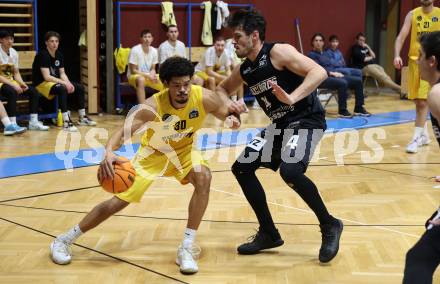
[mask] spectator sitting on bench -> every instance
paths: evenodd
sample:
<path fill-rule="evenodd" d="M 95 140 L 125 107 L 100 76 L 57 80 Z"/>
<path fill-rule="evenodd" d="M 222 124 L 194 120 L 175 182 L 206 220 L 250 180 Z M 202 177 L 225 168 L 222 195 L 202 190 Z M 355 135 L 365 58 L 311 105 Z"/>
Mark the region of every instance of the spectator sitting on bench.
<path fill-rule="evenodd" d="M 167 40 L 160 44 L 159 49 L 158 47 L 159 60 L 159 64 L 161 64 L 167 59 L 173 56 L 177 56 L 185 58 L 187 58 L 186 52 L 185 45 L 184 43 L 178 40 L 179 33 L 178 29 L 176 25 L 169 25 L 168 27 L 167 34 L 168 40 Z"/>
<path fill-rule="evenodd" d="M 16 123 L 13 124 L 8 116 L 8 115 L 2 103 L 0 101 L 0 119 L 2 123 L 4 126 L 4 130 L 3 134 L 6 136 L 10 136 L 15 134 L 19 134 L 25 132 L 27 128 L 18 126 Z"/>
<path fill-rule="evenodd" d="M 362 77 L 362 70 L 357 68 L 351 68 L 347 67 L 346 63 L 342 54 L 340 50 L 339 49 L 339 40 L 337 36 L 332 34 L 329 38 L 329 46 L 326 50 L 325 53 L 330 59 L 332 64 L 335 68 L 334 71 L 339 72 L 345 75 L 349 76 L 353 76 Z"/>
<path fill-rule="evenodd" d="M 85 108 L 85 97 L 83 85 L 70 81 L 64 69 L 64 59 L 63 55 L 58 49 L 59 45 L 60 35 L 54 31 L 48 31 L 45 35 L 45 42 L 46 48 L 43 48 L 35 57 L 32 66 L 32 76 L 34 85 L 39 93 L 49 100 L 58 97 L 63 119 L 63 130 L 71 132 L 79 131 L 74 125 L 69 115 L 67 105 L 68 95 L 72 94 L 76 96 L 78 100 L 79 110 L 78 109 L 79 117 L 78 125 L 96 126 L 96 122 L 92 120 L 86 115 Z"/>
<path fill-rule="evenodd" d="M 7 135 L 24 132 L 23 128 L 18 126 L 16 122 L 17 102 L 17 96 L 24 93 L 29 96 L 31 108 L 31 120 L 28 127 L 32 130 L 41 130 L 46 131 L 50 128 L 38 121 L 37 109 L 38 105 L 38 95 L 34 89 L 29 87 L 23 80 L 19 71 L 19 59 L 17 51 L 12 47 L 14 40 L 14 35 L 11 31 L 3 30 L 0 33 L 0 42 L 1 46 L 0 51 L 0 94 L 7 99 L 7 113 L 9 117 L 5 116 L 4 121 L 2 116 L 2 121 L 6 128 L 4 134 Z M 7 117 L 10 122 L 9 124 L 6 119 Z"/>
<path fill-rule="evenodd" d="M 318 88 L 335 89 L 338 91 L 338 113 L 339 117 L 350 118 L 353 116 L 347 109 L 347 99 L 348 95 L 347 91 L 349 88 L 354 90 L 355 94 L 355 106 L 354 111 L 355 115 L 366 116 L 372 115 L 364 108 L 364 97 L 362 79 L 357 76 L 351 76 L 345 75 L 339 72 L 335 71 L 336 67 L 332 65 L 330 58 L 323 52 L 324 44 L 324 36 L 320 33 L 316 33 L 311 39 L 313 50 L 307 55 L 323 67 L 328 72 L 328 77 Z"/>
<path fill-rule="evenodd" d="M 158 63 L 158 53 L 156 48 L 152 47 L 153 37 L 152 33 L 147 28 L 140 33 L 140 43 L 135 46 L 131 49 L 128 61 L 129 65 L 127 76 L 129 85 L 136 89 L 137 100 L 139 104 L 144 103 L 146 99 L 145 86 L 161 92 L 164 87 L 159 78 L 159 76 L 156 72 L 156 66 Z"/>
<path fill-rule="evenodd" d="M 225 39 L 220 36 L 215 39 L 214 46 L 208 48 L 205 53 L 201 60 L 195 67 L 195 74 L 193 78 L 193 83 L 201 86 L 206 85 L 209 90 L 215 91 L 216 84 L 220 83 L 223 80 L 230 75 L 231 71 L 231 63 L 229 55 L 225 50 Z"/>
<path fill-rule="evenodd" d="M 396 84 L 391 78 L 385 71 L 383 67 L 375 63 L 376 55 L 366 42 L 366 38 L 363 33 L 359 33 L 356 37 L 356 44 L 352 47 L 351 54 L 351 61 L 353 67 L 361 69 L 364 76 L 371 76 L 386 87 L 388 87 L 397 92 L 401 94 L 402 90 L 400 85 Z"/>

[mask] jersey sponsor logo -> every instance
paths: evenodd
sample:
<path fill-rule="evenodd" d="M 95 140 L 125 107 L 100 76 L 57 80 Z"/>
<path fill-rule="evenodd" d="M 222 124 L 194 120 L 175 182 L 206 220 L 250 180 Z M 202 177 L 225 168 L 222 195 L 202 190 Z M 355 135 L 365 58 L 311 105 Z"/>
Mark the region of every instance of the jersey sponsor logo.
<path fill-rule="evenodd" d="M 199 113 L 197 108 L 195 108 L 191 110 L 189 114 L 189 119 L 191 119 L 199 117 Z"/>
<path fill-rule="evenodd" d="M 438 22 L 438 17 L 434 16 L 433 18 L 432 16 L 432 22 Z"/>
<path fill-rule="evenodd" d="M 259 61 L 259 67 L 265 66 L 267 63 L 267 55 L 265 54 L 263 55 L 262 56 Z"/>
<path fill-rule="evenodd" d="M 267 91 L 271 89 L 271 88 L 268 82 L 271 81 L 272 81 L 277 84 L 277 80 L 276 76 L 273 76 L 269 78 L 254 85 L 250 87 L 251 93 L 255 96 Z"/>
<path fill-rule="evenodd" d="M 54 62 L 55 66 L 59 67 L 57 66 L 60 66 L 60 61 L 59 60 L 55 60 L 55 64 Z"/>
<path fill-rule="evenodd" d="M 284 105 L 286 106 L 282 106 L 274 110 L 269 113 L 269 117 L 270 117 L 272 121 L 283 117 L 287 114 L 293 111 L 294 111 L 295 107 L 292 105 Z"/>
<path fill-rule="evenodd" d="M 169 118 L 171 115 L 167 113 L 166 113 L 162 116 L 162 121 L 166 121 L 168 117 Z"/>
<path fill-rule="evenodd" d="M 422 16 L 418 15 L 420 16 L 417 16 L 416 20 L 417 18 L 417 21 L 421 21 L 422 20 Z"/>
<path fill-rule="evenodd" d="M 243 72 L 243 76 L 244 75 L 248 74 L 251 70 L 251 67 L 246 68 Z"/>

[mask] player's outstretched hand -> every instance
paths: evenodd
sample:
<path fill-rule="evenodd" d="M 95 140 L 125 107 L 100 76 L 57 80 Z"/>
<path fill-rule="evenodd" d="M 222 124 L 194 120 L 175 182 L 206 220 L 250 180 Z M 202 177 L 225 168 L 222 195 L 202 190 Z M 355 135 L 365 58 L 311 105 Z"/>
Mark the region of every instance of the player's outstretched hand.
<path fill-rule="evenodd" d="M 246 111 L 246 104 L 245 106 L 244 101 L 231 101 L 229 105 L 228 106 L 228 111 L 229 113 L 233 113 L 240 114 Z"/>
<path fill-rule="evenodd" d="M 269 84 L 272 88 L 272 93 L 276 96 L 278 100 L 286 104 L 291 105 L 294 103 L 291 96 L 288 94 L 276 83 L 272 81 L 267 82 L 269 83 Z"/>

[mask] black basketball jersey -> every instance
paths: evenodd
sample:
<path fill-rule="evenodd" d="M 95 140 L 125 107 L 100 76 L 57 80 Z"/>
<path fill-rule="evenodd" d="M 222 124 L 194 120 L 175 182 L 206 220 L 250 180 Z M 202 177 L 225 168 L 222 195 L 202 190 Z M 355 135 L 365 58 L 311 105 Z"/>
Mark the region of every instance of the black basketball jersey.
<path fill-rule="evenodd" d="M 300 121 L 309 117 L 316 121 L 321 121 L 325 124 L 325 112 L 315 92 L 292 105 L 288 105 L 278 100 L 276 96 L 272 93 L 272 88 L 269 86 L 268 81 L 275 81 L 285 92 L 289 94 L 295 90 L 303 81 L 303 77 L 296 74 L 286 69 L 282 70 L 276 69 L 272 64 L 270 57 L 270 51 L 276 43 L 264 43 L 262 48 L 259 53 L 254 62 L 248 59 L 241 64 L 240 73 L 243 79 L 247 84 L 251 92 L 256 98 L 259 104 L 270 119 L 276 123 L 287 123 L 295 121 Z"/>

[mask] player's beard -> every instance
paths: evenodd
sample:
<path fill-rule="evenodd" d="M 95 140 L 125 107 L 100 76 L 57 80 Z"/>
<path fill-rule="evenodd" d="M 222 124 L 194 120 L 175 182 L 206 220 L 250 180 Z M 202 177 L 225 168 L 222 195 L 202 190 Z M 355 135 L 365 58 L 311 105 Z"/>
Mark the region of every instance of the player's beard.
<path fill-rule="evenodd" d="M 179 93 L 177 97 L 175 99 L 176 102 L 180 104 L 184 104 L 187 103 L 188 99 L 188 94 L 186 93 Z M 179 97 L 179 95 L 182 95 L 182 97 Z"/>
<path fill-rule="evenodd" d="M 251 51 L 253 47 L 251 38 L 250 37 L 248 42 L 247 42 L 245 47 L 238 50 L 237 48 L 236 53 L 239 58 L 244 58 L 248 56 Z"/>

